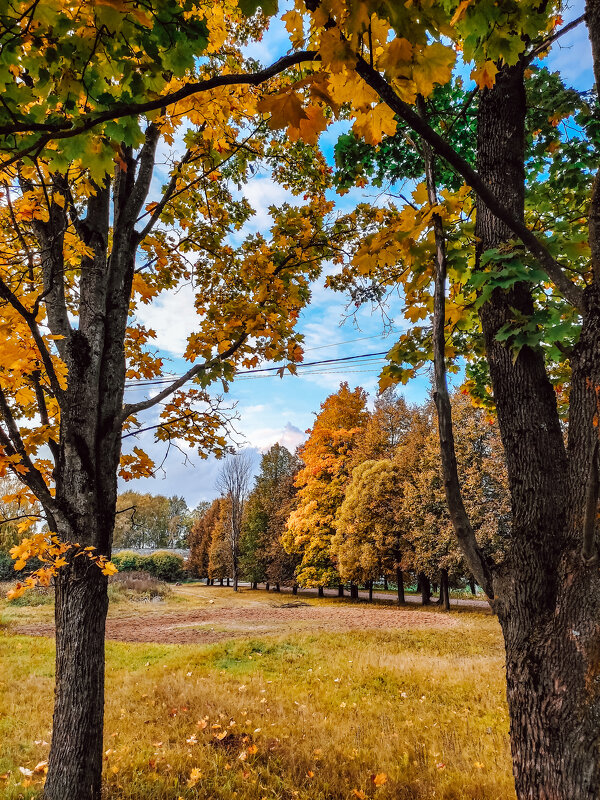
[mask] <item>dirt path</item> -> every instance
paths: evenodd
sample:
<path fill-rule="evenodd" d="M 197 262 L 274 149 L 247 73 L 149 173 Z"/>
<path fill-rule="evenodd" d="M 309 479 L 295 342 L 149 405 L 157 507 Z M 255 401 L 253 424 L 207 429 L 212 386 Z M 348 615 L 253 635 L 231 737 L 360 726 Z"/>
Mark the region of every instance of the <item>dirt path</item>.
<path fill-rule="evenodd" d="M 375 608 L 297 605 L 292 607 L 262 603 L 253 607 L 211 608 L 161 614 L 157 611 L 131 616 L 111 616 L 107 622 L 107 638 L 118 641 L 192 644 L 197 643 L 210 643 L 229 638 L 254 635 L 258 636 L 317 631 L 384 630 L 435 628 L 451 628 L 457 625 L 456 618 L 440 613 L 388 608 Z M 54 626 L 49 623 L 16 627 L 15 632 L 27 635 L 54 636 Z"/>

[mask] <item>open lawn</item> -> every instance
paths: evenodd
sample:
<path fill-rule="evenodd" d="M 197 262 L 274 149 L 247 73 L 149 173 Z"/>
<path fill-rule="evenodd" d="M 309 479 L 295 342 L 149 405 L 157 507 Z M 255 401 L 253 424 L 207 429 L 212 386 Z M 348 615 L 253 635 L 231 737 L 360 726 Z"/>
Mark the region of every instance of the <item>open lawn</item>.
<path fill-rule="evenodd" d="M 124 600 L 111 605 L 108 635 L 107 664 L 105 759 L 106 797 L 115 800 L 189 798 L 315 800 L 370 798 L 377 800 L 513 800 L 500 630 L 493 617 L 480 613 L 392 608 L 244 590 L 236 597 L 231 589 L 190 585 L 175 588 L 163 603 L 143 603 Z M 0 601 L 0 738 L 0 796 L 8 800 L 35 797 L 43 782 L 43 767 L 50 737 L 53 679 L 52 605 L 46 601 L 42 606 L 18 606 Z"/>

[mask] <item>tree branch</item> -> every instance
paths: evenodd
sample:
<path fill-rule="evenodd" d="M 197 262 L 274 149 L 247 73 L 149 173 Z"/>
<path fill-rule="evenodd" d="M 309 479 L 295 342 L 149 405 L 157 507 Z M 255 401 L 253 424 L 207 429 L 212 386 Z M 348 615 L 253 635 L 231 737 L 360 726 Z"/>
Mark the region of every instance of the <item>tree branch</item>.
<path fill-rule="evenodd" d="M 52 389 L 59 404 L 64 397 L 64 392 L 60 385 L 53 365 L 51 356 L 45 344 L 38 327 L 35 315 L 27 310 L 16 296 L 2 279 L 0 279 L 0 297 L 8 302 L 17 312 L 22 318 L 28 326 L 36 345 L 45 368 Z"/>
<path fill-rule="evenodd" d="M 445 288 L 447 271 L 445 239 L 442 218 L 435 212 L 432 216 L 436 252 L 435 261 L 434 304 L 433 321 L 434 401 L 437 409 L 439 441 L 445 492 L 448 508 L 455 533 L 471 572 L 490 600 L 494 599 L 492 574 L 479 547 L 463 501 L 458 472 L 453 431 L 452 412 L 447 383 L 445 348 Z M 432 147 L 424 140 L 423 151 L 429 204 L 432 208 L 437 205 L 437 195 Z M 425 102 L 420 94 L 417 99 L 417 107 L 425 122 Z"/>
<path fill-rule="evenodd" d="M 524 63 L 527 65 L 531 63 L 536 57 L 564 35 L 585 21 L 585 15 L 582 15 L 563 26 L 560 30 L 537 45 L 525 58 Z"/>
<path fill-rule="evenodd" d="M 314 60 L 317 55 L 317 51 L 300 51 L 283 57 L 266 68 L 253 73 L 236 73 L 216 76 L 206 80 L 190 83 L 177 91 L 143 103 L 123 103 L 101 113 L 84 116 L 79 124 L 74 126 L 68 121 L 57 123 L 22 123 L 0 126 L 0 137 L 35 131 L 46 132 L 38 141 L 18 151 L 0 165 L 1 170 L 35 152 L 39 152 L 51 141 L 73 137 L 90 130 L 104 122 L 128 116 L 136 116 L 168 106 L 196 94 L 224 86 L 241 85 L 250 85 L 255 86 L 273 77 L 288 68 L 306 61 Z"/>
<path fill-rule="evenodd" d="M 584 315 L 583 291 L 566 276 L 561 266 L 544 245 L 526 225 L 515 217 L 511 211 L 504 206 L 471 165 L 444 139 L 433 130 L 426 120 L 422 119 L 413 109 L 398 96 L 388 82 L 359 55 L 357 58 L 356 71 L 390 108 L 427 142 L 436 154 L 446 160 L 463 178 L 496 217 L 506 224 L 509 229 L 521 240 L 536 258 L 549 277 L 569 302 Z"/>

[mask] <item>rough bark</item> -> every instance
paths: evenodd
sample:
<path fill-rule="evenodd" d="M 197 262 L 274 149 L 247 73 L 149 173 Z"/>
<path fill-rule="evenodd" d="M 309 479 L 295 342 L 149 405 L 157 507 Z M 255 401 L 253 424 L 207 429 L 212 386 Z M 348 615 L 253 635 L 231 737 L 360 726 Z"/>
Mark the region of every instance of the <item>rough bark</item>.
<path fill-rule="evenodd" d="M 503 630 L 506 649 L 507 694 L 511 723 L 511 745 L 518 800 L 591 800 L 600 794 L 600 770 L 597 748 L 600 714 L 600 697 L 597 688 L 600 672 L 598 572 L 585 567 L 581 557 L 581 538 L 587 486 L 594 449 L 592 384 L 597 379 L 600 336 L 597 292 L 589 286 L 584 295 L 587 312 L 581 337 L 573 357 L 568 464 L 553 390 L 548 378 L 541 350 L 524 346 L 516 358 L 510 347 L 496 340 L 496 332 L 516 311 L 526 316 L 534 309 L 528 286 L 520 283 L 507 291 L 496 290 L 480 312 L 509 477 L 513 514 L 511 545 L 506 559 L 495 577 L 496 610 Z M 493 89 L 482 92 L 478 123 L 478 171 L 487 184 L 520 219 L 524 213 L 524 123 L 525 101 L 522 71 L 517 67 L 502 70 Z M 481 250 L 506 245 L 513 233 L 479 202 L 476 232 Z"/>
<path fill-rule="evenodd" d="M 56 582 L 55 618 L 56 626 L 56 689 L 52 739 L 45 795 L 49 800 L 62 800 L 73 797 L 100 800 L 103 736 L 104 690 L 104 644 L 105 622 L 108 605 L 107 580 L 97 568 L 85 559 L 76 559 L 69 570 L 61 573 Z"/>

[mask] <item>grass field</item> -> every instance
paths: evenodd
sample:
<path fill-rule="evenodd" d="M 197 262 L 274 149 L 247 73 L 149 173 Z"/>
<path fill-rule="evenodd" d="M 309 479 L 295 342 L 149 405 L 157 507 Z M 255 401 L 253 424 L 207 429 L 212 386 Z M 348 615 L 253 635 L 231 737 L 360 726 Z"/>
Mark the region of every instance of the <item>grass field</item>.
<path fill-rule="evenodd" d="M 162 620 L 187 620 L 204 613 L 195 632 L 207 630 L 206 612 L 227 621 L 215 624 L 210 635 L 223 637 L 213 643 L 175 644 L 108 642 L 105 753 L 106 797 L 115 800 L 214 798 L 308 800 L 371 798 L 378 800 L 513 800 L 500 632 L 495 619 L 485 614 L 429 612 L 417 608 L 397 612 L 383 607 L 368 609 L 363 628 L 347 627 L 352 614 L 364 614 L 364 607 L 331 600 L 306 599 L 298 610 L 307 620 L 294 626 L 285 621 L 290 597 L 246 591 L 235 597 L 229 589 L 184 586 L 176 589 L 163 603 L 117 602 L 110 609 L 113 624 L 131 625 L 140 618 Z M 18 606 L 0 601 L 0 738 L 0 796 L 8 800 L 36 797 L 43 783 L 43 765 L 37 774 L 34 767 L 46 760 L 51 730 L 54 643 L 50 637 L 18 635 L 16 627 L 51 621 L 52 605 Z M 311 628 L 314 616 L 326 621 L 329 629 Z M 272 623 L 263 629 L 256 623 L 257 613 Z M 35 771 L 25 776 L 18 768 Z"/>

